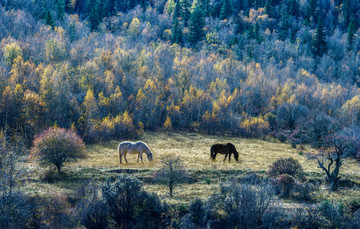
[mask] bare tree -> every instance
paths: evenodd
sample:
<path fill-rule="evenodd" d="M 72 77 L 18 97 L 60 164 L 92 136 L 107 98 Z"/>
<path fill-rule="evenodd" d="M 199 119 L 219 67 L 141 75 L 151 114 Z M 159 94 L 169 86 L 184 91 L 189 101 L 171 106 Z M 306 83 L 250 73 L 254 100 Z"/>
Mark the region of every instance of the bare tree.
<path fill-rule="evenodd" d="M 32 223 L 33 217 L 34 205 L 31 203 L 30 198 L 20 192 L 18 188 L 18 184 L 25 171 L 17 164 L 19 160 L 18 155 L 22 152 L 23 148 L 20 144 L 11 143 L 8 139 L 7 141 L 5 134 L 1 131 L 0 136 L 0 228 L 24 228 Z"/>
<path fill-rule="evenodd" d="M 175 186 L 183 182 L 186 178 L 186 172 L 183 167 L 182 162 L 180 158 L 175 156 L 166 156 L 166 157 L 162 159 L 162 166 L 156 175 L 155 179 L 160 182 L 168 186 L 169 187 L 169 191 L 170 197 L 173 197 L 173 190 Z"/>
<path fill-rule="evenodd" d="M 320 168 L 325 172 L 329 182 L 331 191 L 336 191 L 338 187 L 338 182 L 341 178 L 340 173 L 340 169 L 343 164 L 345 159 L 351 156 L 356 152 L 359 152 L 360 146 L 358 142 L 358 137 L 356 138 L 352 137 L 348 132 L 352 132 L 350 127 L 345 129 L 332 136 L 330 136 L 324 139 L 323 144 L 320 148 L 319 153 L 310 155 L 311 158 L 316 159 Z"/>

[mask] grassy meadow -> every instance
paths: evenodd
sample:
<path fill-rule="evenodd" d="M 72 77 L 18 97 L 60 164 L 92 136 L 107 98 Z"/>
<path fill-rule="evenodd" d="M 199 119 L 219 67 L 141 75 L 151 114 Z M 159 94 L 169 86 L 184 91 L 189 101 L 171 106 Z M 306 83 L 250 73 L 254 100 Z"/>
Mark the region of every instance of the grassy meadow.
<path fill-rule="evenodd" d="M 52 195 L 63 192 L 72 193 L 83 182 L 89 180 L 100 182 L 109 177 L 114 177 L 121 173 L 128 173 L 142 180 L 145 184 L 145 189 L 149 191 L 154 192 L 169 203 L 187 203 L 196 197 L 207 198 L 217 189 L 220 182 L 232 178 L 238 178 L 245 174 L 254 172 L 261 176 L 265 176 L 270 165 L 279 158 L 293 157 L 299 161 L 309 179 L 315 179 L 324 181 L 325 175 L 317 166 L 315 160 L 310 160 L 303 154 L 311 149 L 306 149 L 301 152 L 297 149 L 292 148 L 290 144 L 279 142 L 273 139 L 264 140 L 217 136 L 192 133 L 145 132 L 139 140 L 146 142 L 154 154 L 154 160 L 150 162 L 146 158 L 143 154 L 143 163 L 136 163 L 137 155 L 127 155 L 128 164 L 120 164 L 117 149 L 119 142 L 115 141 L 94 145 L 89 145 L 87 149 L 88 157 L 75 163 L 66 164 L 61 175 L 55 175 L 54 182 L 45 182 L 40 179 L 50 168 L 41 168 L 34 162 L 26 163 L 30 171 L 30 176 L 27 180 L 26 191 L 46 195 Z M 175 188 L 173 198 L 169 198 L 167 187 L 152 182 L 154 174 L 161 165 L 161 159 L 168 155 L 175 155 L 179 156 L 192 178 L 191 182 Z M 215 162 L 210 160 L 210 148 L 212 144 L 232 142 L 239 152 L 239 159 L 237 163 L 233 157 L 231 162 L 223 161 L 225 155 L 218 155 Z M 316 193 L 317 200 L 328 199 L 347 201 L 360 196 L 360 191 L 355 188 L 349 189 L 342 189 L 334 194 L 329 193 L 326 186 L 324 183 Z M 356 182 L 360 181 L 360 166 L 355 160 L 347 160 L 341 169 L 342 179 L 350 179 Z"/>

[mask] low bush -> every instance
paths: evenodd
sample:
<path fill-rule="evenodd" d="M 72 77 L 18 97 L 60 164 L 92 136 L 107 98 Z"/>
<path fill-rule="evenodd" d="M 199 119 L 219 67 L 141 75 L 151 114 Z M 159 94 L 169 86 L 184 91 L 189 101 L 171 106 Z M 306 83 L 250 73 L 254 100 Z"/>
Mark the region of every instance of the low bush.
<path fill-rule="evenodd" d="M 50 169 L 50 170 L 45 171 L 44 173 L 40 175 L 40 181 L 49 183 L 53 183 L 55 180 L 55 173 L 54 171 Z"/>
<path fill-rule="evenodd" d="M 108 208 L 106 204 L 100 199 L 100 195 L 99 190 L 97 186 L 91 183 L 84 187 L 84 194 L 83 196 L 77 205 L 75 217 L 79 220 L 82 225 L 89 229 L 100 229 L 108 227 Z"/>
<path fill-rule="evenodd" d="M 192 217 L 192 221 L 193 221 L 195 225 L 200 226 L 202 226 L 204 222 L 205 211 L 205 207 L 203 202 L 202 200 L 197 198 L 198 199 L 193 200 L 190 205 L 189 210 L 190 213 Z"/>
<path fill-rule="evenodd" d="M 142 189 L 142 184 L 139 180 L 125 176 L 119 176 L 116 180 L 108 179 L 102 186 L 102 195 L 106 205 L 108 208 L 112 226 L 120 228 L 159 228 L 161 221 L 161 216 L 164 211 L 164 207 L 157 196 L 154 194 L 149 194 Z"/>
<path fill-rule="evenodd" d="M 304 174 L 303 169 L 299 162 L 295 159 L 291 158 L 285 158 L 287 159 L 280 158 L 271 165 L 269 169 L 268 173 L 270 177 L 276 177 L 283 174 L 287 174 L 293 177 L 302 181 L 306 180 L 306 178 Z"/>
<path fill-rule="evenodd" d="M 288 197 L 290 196 L 290 192 L 292 191 L 295 184 L 295 180 L 291 175 L 285 174 L 280 174 L 282 175 L 277 176 L 274 182 L 276 193 L 280 195 L 282 197 Z"/>
<path fill-rule="evenodd" d="M 268 173 L 271 182 L 275 189 L 277 194 L 284 198 L 290 197 L 292 193 L 298 193 L 299 200 L 303 201 L 307 201 L 311 200 L 311 192 L 314 191 L 314 185 L 308 182 L 304 174 L 303 169 L 299 162 L 292 158 L 283 159 L 281 158 L 273 163 L 270 167 Z"/>
<path fill-rule="evenodd" d="M 229 183 L 221 184 L 220 190 L 211 196 L 206 203 L 205 219 L 209 228 L 217 228 L 220 224 L 222 228 L 226 227 L 233 228 L 245 228 L 274 227 L 282 225 L 283 214 L 274 206 L 274 192 L 270 186 L 263 184 L 255 186 L 251 185 L 240 185 L 233 182 Z"/>

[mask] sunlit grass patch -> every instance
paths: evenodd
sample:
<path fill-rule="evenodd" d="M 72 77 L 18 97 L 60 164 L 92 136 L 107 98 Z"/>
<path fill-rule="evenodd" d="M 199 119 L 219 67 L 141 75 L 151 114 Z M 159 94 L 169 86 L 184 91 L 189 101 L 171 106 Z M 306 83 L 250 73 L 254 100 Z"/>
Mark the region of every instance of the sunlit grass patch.
<path fill-rule="evenodd" d="M 117 149 L 119 141 L 112 141 L 105 144 L 91 145 L 87 147 L 88 154 L 87 158 L 78 162 L 71 164 L 71 167 L 78 168 L 102 168 L 149 169 L 158 169 L 161 165 L 161 158 L 170 155 L 176 155 L 181 158 L 186 168 L 190 170 L 233 170 L 256 171 L 267 171 L 270 165 L 279 158 L 285 158 L 292 157 L 298 160 L 303 167 L 305 172 L 309 174 L 322 174 L 322 172 L 318 167 L 315 160 L 309 160 L 306 156 L 299 154 L 297 149 L 292 148 L 290 144 L 273 141 L 267 141 L 255 139 L 247 139 L 235 137 L 229 137 L 208 135 L 189 133 L 173 133 L 169 134 L 162 132 L 145 132 L 142 137 L 141 140 L 147 143 L 154 154 L 154 160 L 150 163 L 144 154 L 143 163 L 136 163 L 137 155 L 126 155 L 129 163 L 120 165 Z M 210 161 L 210 146 L 216 143 L 226 143 L 230 142 L 234 144 L 239 153 L 239 160 L 237 163 L 232 156 L 230 164 L 227 160 L 223 163 L 224 155 L 218 155 L 215 161 Z M 360 173 L 360 167 L 356 161 L 352 160 L 348 160 L 342 168 L 342 173 L 351 176 L 358 176 Z"/>
<path fill-rule="evenodd" d="M 130 164 L 120 164 L 117 147 L 120 141 L 113 141 L 101 144 L 87 145 L 87 158 L 73 163 L 66 164 L 63 168 L 64 176 L 59 178 L 52 183 L 40 182 L 31 182 L 25 187 L 29 193 L 52 194 L 61 192 L 70 193 L 83 181 L 90 180 L 99 183 L 110 177 L 115 177 L 121 174 L 127 174 L 137 178 L 144 182 L 146 190 L 157 193 L 161 198 L 171 204 L 182 203 L 188 203 L 193 199 L 197 197 L 204 199 L 208 197 L 219 187 L 219 183 L 231 179 L 237 179 L 246 174 L 253 173 L 265 177 L 270 165 L 280 158 L 292 157 L 300 162 L 307 177 L 314 180 L 320 180 L 323 184 L 316 196 L 317 200 L 329 199 L 334 200 L 350 200 L 360 194 L 356 188 L 348 189 L 342 189 L 337 193 L 329 193 L 325 184 L 325 173 L 318 168 L 315 160 L 310 160 L 303 154 L 286 143 L 281 143 L 274 139 L 261 140 L 188 133 L 145 132 L 139 140 L 145 141 L 154 154 L 154 160 L 149 162 L 144 154 L 142 163 L 136 163 L 137 155 L 126 155 Z M 169 198 L 168 187 L 153 182 L 154 175 L 161 166 L 161 159 L 169 155 L 176 155 L 180 157 L 185 168 L 192 177 L 192 183 L 184 184 L 174 189 L 174 198 Z M 210 160 L 210 146 L 216 143 L 227 143 L 232 142 L 239 153 L 239 159 L 237 163 L 232 156 L 231 162 L 223 161 L 224 155 L 217 155 L 215 162 Z M 358 162 L 354 160 L 346 160 L 341 168 L 342 177 L 356 181 L 360 180 L 360 167 Z M 37 178 L 49 168 L 40 168 L 34 161 L 26 164 L 31 173 L 31 179 L 39 179 Z M 307 148 L 304 152 L 311 150 Z"/>
<path fill-rule="evenodd" d="M 207 184 L 196 183 L 194 184 L 183 184 L 179 186 L 174 189 L 174 197 L 170 197 L 169 194 L 169 189 L 167 186 L 163 185 L 145 185 L 144 189 L 147 191 L 157 194 L 161 199 L 166 201 L 169 204 L 177 204 L 182 203 L 187 204 L 193 200 L 197 198 L 205 199 L 210 196 L 217 190 L 218 190 L 219 186 L 216 184 L 207 185 Z"/>

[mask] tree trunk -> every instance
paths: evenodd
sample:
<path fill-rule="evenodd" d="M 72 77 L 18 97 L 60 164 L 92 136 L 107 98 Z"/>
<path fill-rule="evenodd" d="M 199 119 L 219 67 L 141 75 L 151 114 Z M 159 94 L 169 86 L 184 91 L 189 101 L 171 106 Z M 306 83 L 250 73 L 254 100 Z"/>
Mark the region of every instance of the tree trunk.
<path fill-rule="evenodd" d="M 59 170 L 61 170 L 61 166 L 60 165 L 56 165 L 58 173 L 62 172 Z"/>
<path fill-rule="evenodd" d="M 171 180 L 169 183 L 170 197 L 173 197 L 173 183 Z"/>
<path fill-rule="evenodd" d="M 337 179 L 335 178 L 334 180 L 334 178 L 330 180 L 330 191 L 335 192 L 333 191 L 337 191 Z"/>

